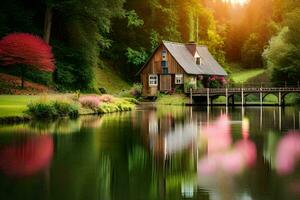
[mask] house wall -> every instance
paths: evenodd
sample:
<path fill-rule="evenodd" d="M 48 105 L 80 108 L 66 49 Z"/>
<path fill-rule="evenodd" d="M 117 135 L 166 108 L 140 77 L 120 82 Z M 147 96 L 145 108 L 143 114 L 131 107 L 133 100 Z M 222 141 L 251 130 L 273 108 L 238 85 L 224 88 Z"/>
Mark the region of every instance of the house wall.
<path fill-rule="evenodd" d="M 163 44 L 156 50 L 156 51 L 148 63 L 141 72 L 140 75 L 143 86 L 143 95 L 146 96 L 155 96 L 159 90 L 160 86 L 159 84 L 157 87 L 149 87 L 149 82 L 148 78 L 149 74 L 157 74 L 159 78 L 160 79 L 160 74 L 163 74 L 161 65 L 162 57 L 162 52 L 165 48 Z M 185 72 L 182 68 L 168 51 L 167 50 L 167 55 L 168 69 L 170 76 L 171 74 L 172 84 L 172 90 L 175 86 L 174 74 L 184 74 L 185 77 Z M 160 80 L 158 81 L 160 84 Z"/>

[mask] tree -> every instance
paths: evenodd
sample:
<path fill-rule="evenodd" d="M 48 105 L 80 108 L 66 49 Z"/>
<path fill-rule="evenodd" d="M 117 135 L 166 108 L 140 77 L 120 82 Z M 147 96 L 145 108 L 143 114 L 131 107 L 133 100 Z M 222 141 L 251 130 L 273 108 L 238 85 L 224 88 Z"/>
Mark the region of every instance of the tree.
<path fill-rule="evenodd" d="M 248 68 L 252 68 L 261 67 L 262 65 L 262 57 L 261 55 L 263 51 L 262 48 L 260 44 L 260 40 L 257 34 L 253 32 L 245 42 L 242 48 L 241 52 L 241 56 L 243 64 Z"/>
<path fill-rule="evenodd" d="M 48 72 L 54 72 L 55 68 L 54 60 L 51 48 L 48 44 L 43 41 L 40 37 L 25 33 L 14 33 L 8 35 L 4 37 L 0 40 L 0 61 L 1 65 L 5 66 L 14 65 L 19 65 L 21 74 L 21 85 L 24 89 L 24 74 L 26 67 Z"/>

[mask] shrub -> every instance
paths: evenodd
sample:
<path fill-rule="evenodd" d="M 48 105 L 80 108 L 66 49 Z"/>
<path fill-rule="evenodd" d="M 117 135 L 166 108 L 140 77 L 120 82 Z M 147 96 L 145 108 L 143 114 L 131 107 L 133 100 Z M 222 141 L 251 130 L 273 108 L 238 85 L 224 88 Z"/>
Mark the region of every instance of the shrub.
<path fill-rule="evenodd" d="M 72 102 L 65 101 L 61 101 L 57 100 L 53 102 L 53 106 L 56 111 L 57 115 L 60 116 L 68 116 L 73 118 L 78 116 L 79 114 L 79 110 L 78 105 Z"/>
<path fill-rule="evenodd" d="M 130 88 L 130 93 L 133 97 L 137 98 L 141 97 L 142 93 L 142 84 L 138 83 L 135 83 L 131 89 Z"/>
<path fill-rule="evenodd" d="M 99 97 L 95 96 L 83 96 L 79 98 L 79 101 L 82 106 L 82 107 L 89 108 L 93 110 L 97 110 L 99 106 L 101 101 L 100 101 Z"/>
<path fill-rule="evenodd" d="M 105 103 L 101 103 L 98 109 L 98 113 L 104 114 L 105 113 L 110 113 L 120 111 L 118 107 L 114 104 Z"/>
<path fill-rule="evenodd" d="M 44 119 L 61 117 L 68 116 L 74 118 L 72 117 L 77 117 L 79 114 L 79 108 L 77 104 L 64 100 L 58 100 L 52 101 L 44 100 L 40 100 L 36 102 L 32 102 L 26 106 L 28 107 L 28 108 L 26 112 L 30 115 L 36 118 L 40 119 Z"/>
<path fill-rule="evenodd" d="M 100 102 L 111 103 L 114 101 L 114 97 L 111 95 L 103 94 L 105 95 L 101 95 L 99 98 Z"/>
<path fill-rule="evenodd" d="M 53 105 L 51 103 L 47 102 L 34 102 L 36 103 L 31 103 L 26 106 L 28 107 L 27 112 L 28 114 L 33 116 L 34 117 L 39 119 L 48 118 L 53 118 L 57 116 L 57 112 Z"/>

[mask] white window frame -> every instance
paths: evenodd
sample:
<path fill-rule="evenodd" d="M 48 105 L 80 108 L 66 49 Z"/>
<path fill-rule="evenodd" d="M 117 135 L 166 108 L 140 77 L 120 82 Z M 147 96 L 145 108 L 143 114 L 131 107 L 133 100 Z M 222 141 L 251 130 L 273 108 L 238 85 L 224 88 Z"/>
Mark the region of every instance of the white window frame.
<path fill-rule="evenodd" d="M 157 87 L 158 85 L 158 75 L 156 74 L 149 74 L 148 79 L 148 83 L 150 87 Z"/>
<path fill-rule="evenodd" d="M 175 74 L 175 83 L 176 85 L 180 85 L 183 84 L 183 74 Z"/>

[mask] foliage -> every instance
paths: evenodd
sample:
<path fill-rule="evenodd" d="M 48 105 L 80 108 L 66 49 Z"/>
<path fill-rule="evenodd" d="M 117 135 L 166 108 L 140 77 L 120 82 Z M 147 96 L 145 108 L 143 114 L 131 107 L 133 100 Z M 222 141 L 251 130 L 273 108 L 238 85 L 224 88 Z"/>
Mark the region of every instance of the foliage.
<path fill-rule="evenodd" d="M 148 55 L 142 47 L 139 51 L 134 50 L 129 47 L 127 49 L 126 57 L 127 55 L 128 62 L 136 66 L 140 66 L 141 64 L 145 62 L 148 57 Z"/>
<path fill-rule="evenodd" d="M 93 110 L 97 110 L 99 106 L 101 101 L 98 99 L 100 98 L 94 95 L 89 95 L 91 96 L 83 96 L 79 98 L 79 101 L 82 107 L 89 108 Z"/>
<path fill-rule="evenodd" d="M 212 76 L 208 78 L 209 89 L 210 88 L 217 88 L 224 87 L 227 83 L 226 79 L 223 77 L 216 76 Z"/>
<path fill-rule="evenodd" d="M 270 42 L 268 48 L 264 51 L 263 55 L 266 61 L 266 65 L 272 72 L 272 80 L 278 84 L 282 84 L 282 82 L 286 81 L 289 83 L 295 83 L 299 80 L 300 74 L 300 57 L 299 53 L 300 43 L 298 37 L 300 33 L 300 29 L 298 25 L 300 22 L 300 6 L 297 2 L 289 1 L 284 2 L 287 10 L 288 8 L 288 13 L 284 17 L 284 22 L 285 26 L 278 34 L 278 35 L 273 37 Z"/>
<path fill-rule="evenodd" d="M 28 107 L 26 111 L 27 114 L 36 118 L 41 119 L 54 118 L 67 116 L 72 117 L 77 117 L 79 113 L 79 108 L 77 104 L 64 100 L 37 100 L 39 101 L 29 103 L 27 106 Z"/>
<path fill-rule="evenodd" d="M 260 42 L 259 38 L 257 34 L 254 33 L 249 36 L 249 37 L 245 42 L 242 48 L 241 53 L 242 62 L 246 68 L 254 68 L 260 66 L 262 66 L 262 58 L 261 53 L 262 55 L 262 49 L 259 44 Z"/>
<path fill-rule="evenodd" d="M 36 69 L 49 72 L 53 72 L 55 68 L 53 55 L 52 52 L 51 47 L 47 44 L 40 38 L 36 36 L 30 34 L 24 33 L 13 33 L 3 37 L 0 41 L 0 61 L 2 65 L 8 65 L 21 64 Z"/>
<path fill-rule="evenodd" d="M 128 25 L 126 26 L 131 27 L 140 27 L 144 24 L 143 20 L 139 19 L 139 17 L 135 11 L 133 10 L 129 11 L 127 11 L 125 15 L 126 15 L 128 21 Z"/>
<path fill-rule="evenodd" d="M 132 87 L 128 90 L 125 90 L 120 93 L 119 92 L 119 96 L 124 97 L 128 97 L 137 99 L 141 97 L 142 95 L 142 84 L 138 83 L 134 83 Z"/>
<path fill-rule="evenodd" d="M 126 100 L 122 99 L 118 99 L 118 100 L 112 103 L 101 103 L 98 109 L 98 113 L 102 114 L 107 113 L 118 112 L 125 111 L 129 111 L 134 109 L 134 104 Z"/>

